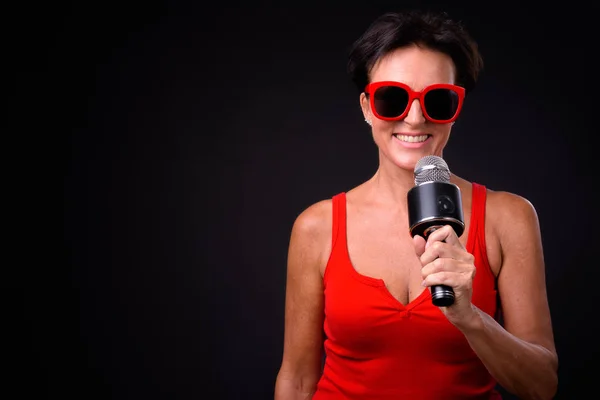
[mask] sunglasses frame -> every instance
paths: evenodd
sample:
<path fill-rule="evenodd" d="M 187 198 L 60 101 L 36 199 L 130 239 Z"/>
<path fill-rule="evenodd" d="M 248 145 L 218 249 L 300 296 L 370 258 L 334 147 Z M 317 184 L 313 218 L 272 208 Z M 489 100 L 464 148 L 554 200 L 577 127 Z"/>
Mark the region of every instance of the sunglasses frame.
<path fill-rule="evenodd" d="M 377 118 L 387 121 L 397 121 L 406 117 L 414 100 L 418 99 L 424 116 L 428 121 L 436 123 L 449 123 L 456 120 L 461 110 L 465 96 L 465 88 L 457 85 L 440 83 L 427 86 L 421 91 L 415 91 L 407 85 L 403 83 L 394 81 L 380 81 L 369 83 L 365 88 L 365 92 L 369 99 L 371 110 Z M 405 110 L 399 116 L 393 117 L 385 117 L 379 114 L 375 107 L 374 93 L 378 89 L 387 86 L 391 86 L 400 88 L 406 90 L 409 98 Z M 458 103 L 456 111 L 450 119 L 441 120 L 432 118 L 427 111 L 424 102 L 424 98 L 427 93 L 435 89 L 446 89 L 454 91 L 458 96 Z"/>

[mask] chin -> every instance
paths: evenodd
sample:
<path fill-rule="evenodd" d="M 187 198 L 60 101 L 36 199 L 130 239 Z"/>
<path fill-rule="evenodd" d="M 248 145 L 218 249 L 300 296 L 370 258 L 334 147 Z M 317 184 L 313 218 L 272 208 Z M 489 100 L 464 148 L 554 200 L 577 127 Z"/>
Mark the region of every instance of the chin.
<path fill-rule="evenodd" d="M 403 169 L 413 171 L 416 164 L 420 159 L 428 155 L 432 155 L 432 152 L 422 151 L 417 152 L 413 152 L 400 154 L 393 158 L 393 161 L 396 166 Z"/>
<path fill-rule="evenodd" d="M 395 167 L 408 171 L 413 171 L 416 164 L 421 157 L 420 155 L 418 156 L 412 156 L 402 155 L 404 156 L 393 157 L 392 161 Z"/>

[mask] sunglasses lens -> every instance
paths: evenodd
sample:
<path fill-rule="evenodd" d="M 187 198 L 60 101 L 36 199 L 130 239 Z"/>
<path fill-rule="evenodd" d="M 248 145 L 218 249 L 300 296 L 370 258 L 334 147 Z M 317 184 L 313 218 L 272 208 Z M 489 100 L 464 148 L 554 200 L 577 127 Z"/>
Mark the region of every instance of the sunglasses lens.
<path fill-rule="evenodd" d="M 374 94 L 374 106 L 377 113 L 383 117 L 393 118 L 401 115 L 406 110 L 408 102 L 408 93 L 403 88 L 392 86 L 384 86 L 377 89 Z"/>
<path fill-rule="evenodd" d="M 424 98 L 424 102 L 427 114 L 433 119 L 438 120 L 449 120 L 456 114 L 459 103 L 459 95 L 455 91 L 448 89 L 441 88 L 439 89 L 434 89 L 427 92 Z"/>

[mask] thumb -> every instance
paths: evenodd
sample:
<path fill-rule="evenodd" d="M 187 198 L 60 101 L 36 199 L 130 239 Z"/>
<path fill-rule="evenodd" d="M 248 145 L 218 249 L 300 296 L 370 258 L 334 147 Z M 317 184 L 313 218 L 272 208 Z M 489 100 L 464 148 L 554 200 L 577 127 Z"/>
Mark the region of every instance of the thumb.
<path fill-rule="evenodd" d="M 413 238 L 413 242 L 415 249 L 416 255 L 419 257 L 424 253 L 426 245 L 426 241 L 422 236 L 416 235 Z"/>

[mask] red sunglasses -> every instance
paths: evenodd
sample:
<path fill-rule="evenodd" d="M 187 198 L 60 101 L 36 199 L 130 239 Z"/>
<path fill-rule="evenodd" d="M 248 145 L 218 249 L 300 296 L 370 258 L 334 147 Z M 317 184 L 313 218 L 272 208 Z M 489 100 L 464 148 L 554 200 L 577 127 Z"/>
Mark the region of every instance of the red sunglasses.
<path fill-rule="evenodd" d="M 372 82 L 366 86 L 365 92 L 369 97 L 371 108 L 377 118 L 388 121 L 395 121 L 405 118 L 414 99 L 418 99 L 425 118 L 433 123 L 446 123 L 453 122 L 458 116 L 462 107 L 465 94 L 465 88 L 451 84 L 434 84 L 425 88 L 420 92 L 412 90 L 408 85 L 393 81 Z"/>

